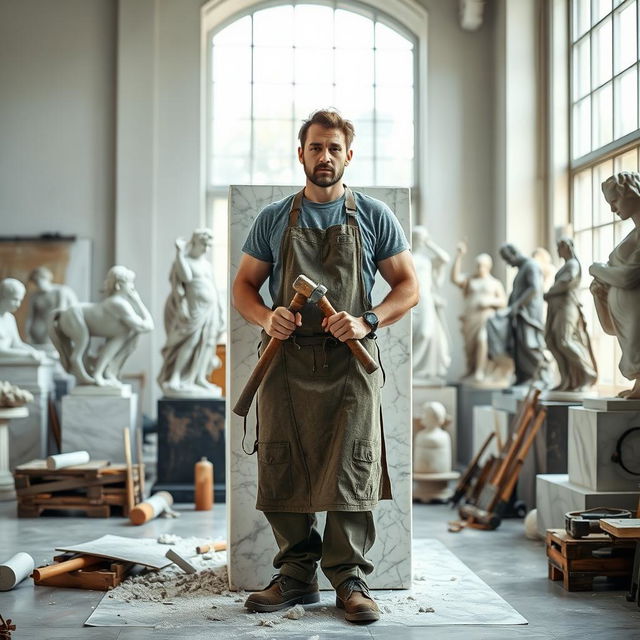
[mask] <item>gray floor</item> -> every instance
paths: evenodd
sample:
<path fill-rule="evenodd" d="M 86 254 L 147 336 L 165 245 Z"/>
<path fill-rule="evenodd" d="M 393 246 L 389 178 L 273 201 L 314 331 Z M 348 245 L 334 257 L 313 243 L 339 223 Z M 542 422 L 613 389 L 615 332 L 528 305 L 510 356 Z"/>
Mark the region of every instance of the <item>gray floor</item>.
<path fill-rule="evenodd" d="M 492 627 L 488 626 L 455 626 L 414 628 L 398 627 L 393 640 L 434 639 L 569 638 L 587 638 L 626 639 L 640 638 L 640 609 L 626 601 L 622 591 L 603 591 L 569 594 L 558 584 L 547 579 L 544 544 L 524 539 L 522 521 L 508 520 L 495 532 L 467 530 L 454 535 L 446 531 L 446 522 L 453 514 L 446 506 L 415 505 L 414 510 L 414 538 L 438 538 L 530 622 L 527 626 Z M 167 640 L 217 637 L 213 623 L 210 633 L 199 629 L 162 630 L 123 628 L 86 628 L 83 623 L 102 596 L 100 592 L 33 587 L 29 579 L 14 591 L 0 594 L 0 615 L 13 620 L 18 627 L 11 637 L 19 640 L 78 639 L 109 640 Z M 18 520 L 15 516 L 15 503 L 0 503 L 0 558 L 7 558 L 20 549 L 32 554 L 37 562 L 44 564 L 51 560 L 54 546 L 107 534 L 154 536 L 168 531 L 183 536 L 224 537 L 226 529 L 224 505 L 216 505 L 213 512 L 194 512 L 189 505 L 178 505 L 183 517 L 173 520 L 159 519 L 134 529 L 119 518 L 103 519 L 48 517 Z M 388 628 L 377 631 L 375 625 L 355 627 L 348 637 L 353 640 L 364 638 L 388 638 Z M 320 639 L 338 637 L 335 635 L 323 634 Z"/>

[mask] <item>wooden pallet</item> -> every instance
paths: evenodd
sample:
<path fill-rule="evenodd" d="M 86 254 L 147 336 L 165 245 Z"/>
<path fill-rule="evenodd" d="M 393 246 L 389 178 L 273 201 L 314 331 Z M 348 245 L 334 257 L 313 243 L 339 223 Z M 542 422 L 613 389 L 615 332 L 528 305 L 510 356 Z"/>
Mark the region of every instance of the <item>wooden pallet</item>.
<path fill-rule="evenodd" d="M 119 508 L 124 516 L 129 516 L 129 502 L 127 496 L 127 469 L 125 464 L 111 464 L 107 461 L 92 461 L 85 464 L 52 471 L 46 468 L 46 460 L 34 460 L 17 467 L 14 472 L 14 476 L 17 496 L 17 517 L 37 517 L 47 510 L 82 510 L 88 517 L 110 517 L 113 507 Z M 137 492 L 144 470 L 139 473 L 137 465 L 132 468 L 134 491 Z"/>
<path fill-rule="evenodd" d="M 563 586 L 567 591 L 592 591 L 594 578 L 603 577 L 618 581 L 621 589 L 627 588 L 632 574 L 635 543 L 628 541 L 615 541 L 605 534 L 593 534 L 581 539 L 575 539 L 568 535 L 564 529 L 548 529 L 546 537 L 546 549 L 548 560 L 548 578 L 553 581 L 562 580 Z M 597 551 L 609 548 L 613 550 L 612 557 L 598 557 Z"/>
<path fill-rule="evenodd" d="M 125 578 L 130 569 L 134 566 L 133 563 L 106 559 L 101 563 L 93 566 L 52 577 L 38 580 L 34 579 L 34 584 L 38 586 L 47 586 L 67 588 L 77 588 L 104 591 L 112 589 L 119 585 Z M 76 554 L 64 554 L 53 557 L 54 563 L 62 562 L 71 558 Z"/>

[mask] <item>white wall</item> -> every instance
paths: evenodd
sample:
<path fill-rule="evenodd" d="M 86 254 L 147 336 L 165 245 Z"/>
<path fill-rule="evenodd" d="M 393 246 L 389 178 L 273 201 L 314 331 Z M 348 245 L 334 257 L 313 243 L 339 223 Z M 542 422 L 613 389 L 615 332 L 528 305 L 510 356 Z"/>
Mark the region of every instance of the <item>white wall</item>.
<path fill-rule="evenodd" d="M 94 251 L 92 289 L 95 298 L 114 256 L 113 212 L 114 208 L 116 3 L 112 0 L 59 0 L 52 2 L 41 0 L 1 0 L 0 5 L 0 215 L 2 235 L 38 235 L 44 232 L 58 232 L 92 239 Z"/>

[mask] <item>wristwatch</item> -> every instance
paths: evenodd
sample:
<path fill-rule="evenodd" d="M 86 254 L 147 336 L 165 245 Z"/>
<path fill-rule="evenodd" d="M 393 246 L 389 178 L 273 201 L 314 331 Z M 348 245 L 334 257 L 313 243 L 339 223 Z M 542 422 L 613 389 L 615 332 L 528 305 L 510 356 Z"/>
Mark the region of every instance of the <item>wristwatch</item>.
<path fill-rule="evenodd" d="M 379 321 L 378 317 L 374 312 L 370 311 L 366 311 L 362 316 L 362 318 L 365 322 L 367 324 L 371 327 L 371 330 L 367 337 L 373 337 L 378 327 Z"/>

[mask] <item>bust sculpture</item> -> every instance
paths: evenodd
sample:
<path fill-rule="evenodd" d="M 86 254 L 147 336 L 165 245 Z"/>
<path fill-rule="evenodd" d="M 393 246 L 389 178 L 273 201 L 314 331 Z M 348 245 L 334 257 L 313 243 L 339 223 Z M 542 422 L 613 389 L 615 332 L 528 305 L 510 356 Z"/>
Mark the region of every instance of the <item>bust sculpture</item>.
<path fill-rule="evenodd" d="M 452 465 L 451 436 L 445 429 L 449 422 L 445 407 L 440 402 L 427 402 L 422 405 L 421 430 L 416 434 L 414 444 L 414 464 L 413 469 L 414 473 L 444 473 L 451 472 Z"/>
<path fill-rule="evenodd" d="M 216 354 L 216 346 L 222 340 L 225 329 L 225 314 L 215 285 L 212 265 L 207 253 L 212 244 L 213 234 L 210 229 L 196 229 L 189 243 L 181 238 L 175 241 L 176 255 L 170 274 L 171 292 L 165 304 L 164 322 L 167 339 L 162 351 L 163 365 L 157 380 L 166 395 L 174 397 L 202 396 L 217 397 L 221 396 L 221 389 L 207 380 L 207 375 L 221 364 Z"/>
<path fill-rule="evenodd" d="M 496 382 L 497 367 L 490 367 L 488 357 L 488 342 L 486 324 L 488 319 L 494 316 L 497 310 L 505 307 L 507 299 L 503 285 L 499 280 L 491 275 L 493 260 L 489 254 L 483 253 L 476 256 L 474 273 L 468 275 L 461 273 L 461 264 L 463 256 L 468 252 L 466 242 L 461 242 L 457 245 L 456 256 L 452 265 L 451 281 L 462 290 L 464 298 L 464 311 L 460 318 L 466 358 L 466 372 L 464 377 L 476 383 L 480 383 L 491 378 L 494 383 Z M 498 375 L 506 385 L 505 375 Z"/>
<path fill-rule="evenodd" d="M 151 331 L 154 327 L 152 318 L 135 288 L 135 273 L 124 266 L 114 266 L 108 271 L 104 285 L 105 298 L 99 303 L 77 303 L 64 310 L 56 310 L 50 315 L 49 335 L 60 356 L 61 363 L 67 372 L 75 375 L 77 384 L 81 386 L 94 385 L 100 387 L 120 389 L 123 385 L 119 378 L 123 364 L 134 349 L 140 334 Z M 104 338 L 96 356 L 89 352 L 90 340 L 95 337 Z"/>
<path fill-rule="evenodd" d="M 622 220 L 632 219 L 635 227 L 613 250 L 606 263 L 594 263 L 589 267 L 589 274 L 594 278 L 590 287 L 600 324 L 606 333 L 617 337 L 622 353 L 619 368 L 623 375 L 634 382 L 632 389 L 622 391 L 618 396 L 628 398 L 640 398 L 640 174 L 636 172 L 622 171 L 604 181 L 601 186 L 605 198 L 614 213 Z"/>
<path fill-rule="evenodd" d="M 586 323 L 578 297 L 577 291 L 580 285 L 582 272 L 580 263 L 575 254 L 573 242 L 569 237 L 562 237 L 557 244 L 558 254 L 565 262 L 555 275 L 555 281 L 544 296 L 548 306 L 545 333 L 545 341 L 557 363 L 561 382 L 555 387 L 555 391 L 579 392 L 589 389 L 597 380 L 597 366 L 591 348 L 590 340 L 586 327 Z"/>
<path fill-rule="evenodd" d="M 26 325 L 26 332 L 32 345 L 45 345 L 50 344 L 48 332 L 48 316 L 55 309 L 63 310 L 79 302 L 73 290 L 69 286 L 53 283 L 53 274 L 46 266 L 39 266 L 30 273 L 29 280 L 34 286 L 35 290 L 29 298 L 29 308 Z"/>
<path fill-rule="evenodd" d="M 545 345 L 544 341 L 542 273 L 536 260 L 525 256 L 512 244 L 506 243 L 500 247 L 500 256 L 510 265 L 518 269 L 513 284 L 507 307 L 497 312 L 487 323 L 487 330 L 489 342 L 489 355 L 492 359 L 502 357 L 506 354 L 513 359 L 515 368 L 515 385 L 519 386 L 528 384 L 535 380 L 540 380 L 546 383 L 548 375 L 547 361 L 544 352 Z"/>
<path fill-rule="evenodd" d="M 6 278 L 0 282 L 0 363 L 15 364 L 15 363 L 34 364 L 46 361 L 46 354 L 23 342 L 19 334 L 15 318 L 13 314 L 20 306 L 25 296 L 26 288 L 21 282 L 13 278 Z"/>
<path fill-rule="evenodd" d="M 440 292 L 445 276 L 445 268 L 450 260 L 449 255 L 432 240 L 426 228 L 419 225 L 412 229 L 413 256 L 420 287 L 420 302 L 412 311 L 413 383 L 439 386 L 444 384 L 450 363 L 449 342 L 444 314 L 445 302 Z"/>

